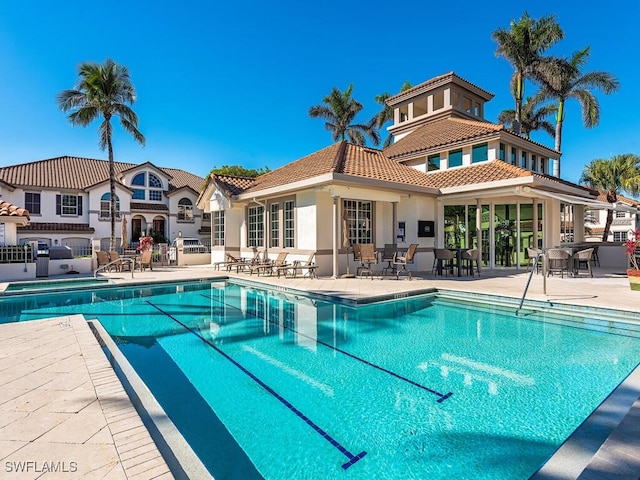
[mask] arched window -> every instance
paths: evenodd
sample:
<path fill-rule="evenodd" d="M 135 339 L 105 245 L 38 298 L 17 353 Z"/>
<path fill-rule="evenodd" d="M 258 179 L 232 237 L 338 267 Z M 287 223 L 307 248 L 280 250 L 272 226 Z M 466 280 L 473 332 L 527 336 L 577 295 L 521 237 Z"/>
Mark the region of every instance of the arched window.
<path fill-rule="evenodd" d="M 193 217 L 193 205 L 191 201 L 187 198 L 181 198 L 178 204 L 178 221 L 189 222 L 193 222 L 194 218 Z"/>
<path fill-rule="evenodd" d="M 145 172 L 141 172 L 134 176 L 132 180 L 131 185 L 138 186 L 146 186 L 145 176 Z"/>
<path fill-rule="evenodd" d="M 152 173 L 149 173 L 149 187 L 152 188 L 162 188 L 162 182 L 159 177 L 158 177 Z"/>
<path fill-rule="evenodd" d="M 110 219 L 110 202 L 111 196 L 109 192 L 103 194 L 100 201 L 100 219 Z M 116 194 L 115 198 L 116 202 L 116 218 L 120 217 L 120 204 L 118 196 Z"/>

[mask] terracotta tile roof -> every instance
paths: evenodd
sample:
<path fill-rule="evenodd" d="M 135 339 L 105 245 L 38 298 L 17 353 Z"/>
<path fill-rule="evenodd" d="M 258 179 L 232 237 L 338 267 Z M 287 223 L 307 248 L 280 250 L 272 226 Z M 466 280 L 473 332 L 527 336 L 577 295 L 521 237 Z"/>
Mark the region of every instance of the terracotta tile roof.
<path fill-rule="evenodd" d="M 214 181 L 219 189 L 221 190 L 229 197 L 239 194 L 248 189 L 254 182 L 255 178 L 240 177 L 212 174 L 211 177 L 211 181 Z"/>
<path fill-rule="evenodd" d="M 487 91 L 459 76 L 452 71 L 451 72 L 432 78 L 407 90 L 399 93 L 387 99 L 386 104 L 391 105 L 396 104 L 407 98 L 414 96 L 421 90 L 428 90 L 433 86 L 439 83 L 445 84 L 455 80 L 457 83 L 466 84 L 473 89 L 477 90 L 479 94 L 486 98 L 487 100 L 493 98 L 493 94 Z"/>
<path fill-rule="evenodd" d="M 29 212 L 25 209 L 14 205 L 10 203 L 5 201 L 0 201 L 0 216 L 13 216 L 30 218 Z"/>
<path fill-rule="evenodd" d="M 144 211 L 158 211 L 167 212 L 169 211 L 167 206 L 163 204 L 135 202 L 131 202 L 130 205 L 131 210 Z"/>
<path fill-rule="evenodd" d="M 445 170 L 434 172 L 428 174 L 432 179 L 438 188 L 445 188 L 512 179 L 530 177 L 535 174 L 530 171 L 511 165 L 499 160 L 484 162 L 464 167 Z"/>
<path fill-rule="evenodd" d="M 384 150 L 385 155 L 391 159 L 395 159 L 402 156 L 452 144 L 486 136 L 493 136 L 499 131 L 504 129 L 503 125 L 498 125 L 487 122 L 473 121 L 454 118 L 447 118 L 428 123 L 421 126 Z"/>
<path fill-rule="evenodd" d="M 93 233 L 96 232 L 94 228 L 89 226 L 89 224 L 71 223 L 38 222 L 32 222 L 28 225 L 23 227 L 18 227 L 18 230 L 23 231 L 57 232 Z"/>
<path fill-rule="evenodd" d="M 357 146 L 344 141 L 332 145 L 257 178 L 243 193 L 255 192 L 313 178 L 321 175 L 334 173 L 424 187 L 434 187 L 428 175 L 415 169 L 389 159 L 379 150 L 372 148 Z"/>
<path fill-rule="evenodd" d="M 0 180 L 15 186 L 36 186 L 44 188 L 77 190 L 81 190 L 109 179 L 109 162 L 104 160 L 64 156 L 45 160 L 10 166 L 0 168 Z M 183 170 L 168 168 L 159 168 L 173 178 L 169 181 L 169 190 L 189 186 L 199 192 L 203 185 L 204 179 Z M 131 163 L 115 162 L 115 170 L 117 174 L 137 166 Z"/>

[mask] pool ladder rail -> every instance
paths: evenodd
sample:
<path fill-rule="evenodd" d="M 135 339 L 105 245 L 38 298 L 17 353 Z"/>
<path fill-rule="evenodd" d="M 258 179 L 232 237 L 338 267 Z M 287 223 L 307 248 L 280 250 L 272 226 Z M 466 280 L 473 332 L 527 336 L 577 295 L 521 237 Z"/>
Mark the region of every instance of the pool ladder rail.
<path fill-rule="evenodd" d="M 534 260 L 533 265 L 528 277 L 527 281 L 519 306 L 516 311 L 516 316 L 522 308 L 532 277 L 534 272 L 537 271 L 537 267 L 540 259 L 544 257 L 544 252 L 538 252 Z M 543 291 L 546 295 L 546 270 L 544 262 L 543 265 L 542 273 L 543 279 Z"/>
<path fill-rule="evenodd" d="M 116 264 L 120 264 L 123 262 L 127 262 L 131 263 L 131 269 L 130 267 L 132 278 L 134 278 L 135 260 L 131 258 L 122 257 L 112 261 L 97 268 L 94 272 L 94 278 L 97 278 L 98 271 L 105 270 L 111 266 Z"/>

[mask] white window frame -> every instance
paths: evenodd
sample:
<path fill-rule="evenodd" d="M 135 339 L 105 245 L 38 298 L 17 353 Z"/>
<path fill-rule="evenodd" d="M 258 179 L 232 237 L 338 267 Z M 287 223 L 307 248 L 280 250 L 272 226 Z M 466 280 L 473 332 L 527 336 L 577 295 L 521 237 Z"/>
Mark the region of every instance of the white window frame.
<path fill-rule="evenodd" d="M 224 246 L 225 222 L 225 211 L 223 210 L 212 212 L 212 236 L 213 246 Z"/>
<path fill-rule="evenodd" d="M 345 199 L 343 205 L 346 212 L 347 224 L 349 231 L 349 237 L 351 244 L 358 243 L 373 243 L 373 202 L 369 201 L 349 200 Z"/>
<path fill-rule="evenodd" d="M 100 210 L 99 219 L 103 220 L 107 220 L 111 218 L 110 205 L 110 191 L 101 196 L 100 203 Z M 116 200 L 116 219 L 120 219 L 120 203 L 119 198 L 116 194 L 115 198 Z"/>
<path fill-rule="evenodd" d="M 184 197 L 179 200 L 178 205 L 177 221 L 181 223 L 194 223 L 193 204 L 190 199 Z"/>
<path fill-rule="evenodd" d="M 284 202 L 283 220 L 284 224 L 284 248 L 294 248 L 295 244 L 295 201 L 290 200 Z"/>
<path fill-rule="evenodd" d="M 248 208 L 247 219 L 248 219 L 247 244 L 250 247 L 264 247 L 264 206 L 253 206 Z"/>
<path fill-rule="evenodd" d="M 61 216 L 78 216 L 78 195 L 61 194 Z"/>
<path fill-rule="evenodd" d="M 280 246 L 280 214 L 280 203 L 270 203 L 270 248 L 276 248 Z"/>

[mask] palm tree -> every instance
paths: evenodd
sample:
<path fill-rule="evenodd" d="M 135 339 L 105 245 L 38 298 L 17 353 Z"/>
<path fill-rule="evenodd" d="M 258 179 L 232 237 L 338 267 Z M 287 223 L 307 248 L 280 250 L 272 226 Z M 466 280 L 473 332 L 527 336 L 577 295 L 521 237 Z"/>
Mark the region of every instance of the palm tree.
<path fill-rule="evenodd" d="M 556 117 L 555 140 L 555 148 L 559 153 L 561 150 L 562 130 L 564 118 L 565 103 L 567 99 L 574 98 L 581 104 L 583 124 L 586 128 L 592 128 L 598 125 L 600 116 L 600 109 L 599 104 L 591 89 L 597 89 L 607 94 L 617 91 L 619 87 L 619 82 L 612 74 L 602 71 L 596 71 L 583 74 L 580 69 L 586 64 L 590 54 L 590 46 L 576 52 L 568 59 L 552 59 L 548 62 L 548 66 L 541 78 L 541 88 L 540 95 L 546 99 L 552 99 L 558 102 Z"/>
<path fill-rule="evenodd" d="M 110 195 L 110 217 L 111 223 L 110 250 L 115 250 L 115 224 L 116 216 L 115 171 L 112 141 L 112 131 L 111 118 L 117 115 L 124 130 L 131 134 L 135 140 L 144 146 L 145 139 L 138 129 L 138 118 L 135 112 L 128 106 L 134 103 L 136 99 L 135 90 L 130 78 L 128 69 L 124 66 L 118 65 L 111 59 L 106 59 L 102 65 L 95 63 L 82 63 L 78 69 L 78 79 L 74 89 L 64 90 L 58 94 L 57 101 L 59 108 L 64 112 L 70 111 L 68 118 L 72 125 L 85 127 L 101 116 L 103 120 L 99 127 L 99 145 L 102 150 L 108 149 L 109 165 Z"/>
<path fill-rule="evenodd" d="M 374 99 L 382 108 L 380 112 L 374 116 L 376 128 L 380 131 L 384 124 L 394 120 L 394 110 L 386 104 L 387 99 L 392 96 L 389 92 L 384 92 L 381 94 L 377 95 Z M 405 81 L 400 89 L 400 93 L 408 90 L 413 87 L 409 81 Z M 388 135 L 383 145 L 383 148 L 387 148 L 391 144 L 392 136 Z"/>
<path fill-rule="evenodd" d="M 515 133 L 520 134 L 521 130 L 522 104 L 524 96 L 525 80 L 537 78 L 537 71 L 540 67 L 541 54 L 564 37 L 564 33 L 556 21 L 553 15 L 543 17 L 538 20 L 532 19 L 526 11 L 519 21 L 511 20 L 509 30 L 499 28 L 492 33 L 492 37 L 498 45 L 495 55 L 506 58 L 513 66 L 515 70 L 511 80 L 512 89 L 515 93 L 515 115 L 513 124 Z"/>
<path fill-rule="evenodd" d="M 640 191 L 640 156 L 628 153 L 614 156 L 610 160 L 598 159 L 592 161 L 586 165 L 581 175 L 580 182 L 588 185 L 592 188 L 605 191 L 607 202 L 614 203 L 617 201 L 617 195 L 624 192 L 636 196 Z M 607 218 L 603 234 L 602 241 L 607 241 L 613 219 L 613 211 L 608 209 Z"/>
<path fill-rule="evenodd" d="M 379 134 L 375 127 L 375 118 L 370 121 L 366 124 L 353 124 L 355 117 L 363 108 L 361 104 L 351 97 L 353 84 L 350 84 L 348 88 L 343 92 L 333 86 L 332 92 L 323 99 L 324 105 L 318 105 L 310 107 L 309 112 L 309 116 L 313 118 L 322 118 L 326 120 L 325 128 L 332 132 L 332 137 L 334 141 L 345 140 L 347 136 L 351 142 L 357 145 L 366 145 L 366 136 L 370 139 L 374 145 L 378 145 L 380 141 Z"/>
<path fill-rule="evenodd" d="M 529 139 L 532 132 L 541 130 L 553 137 L 555 132 L 554 126 L 547 118 L 557 112 L 557 105 L 548 104 L 539 106 L 544 100 L 538 95 L 531 97 L 527 97 L 522 107 L 521 128 L 521 132 L 525 138 Z M 499 123 L 504 124 L 507 128 L 511 127 L 512 129 L 515 122 L 515 111 L 511 109 L 501 111 L 497 119 Z"/>

